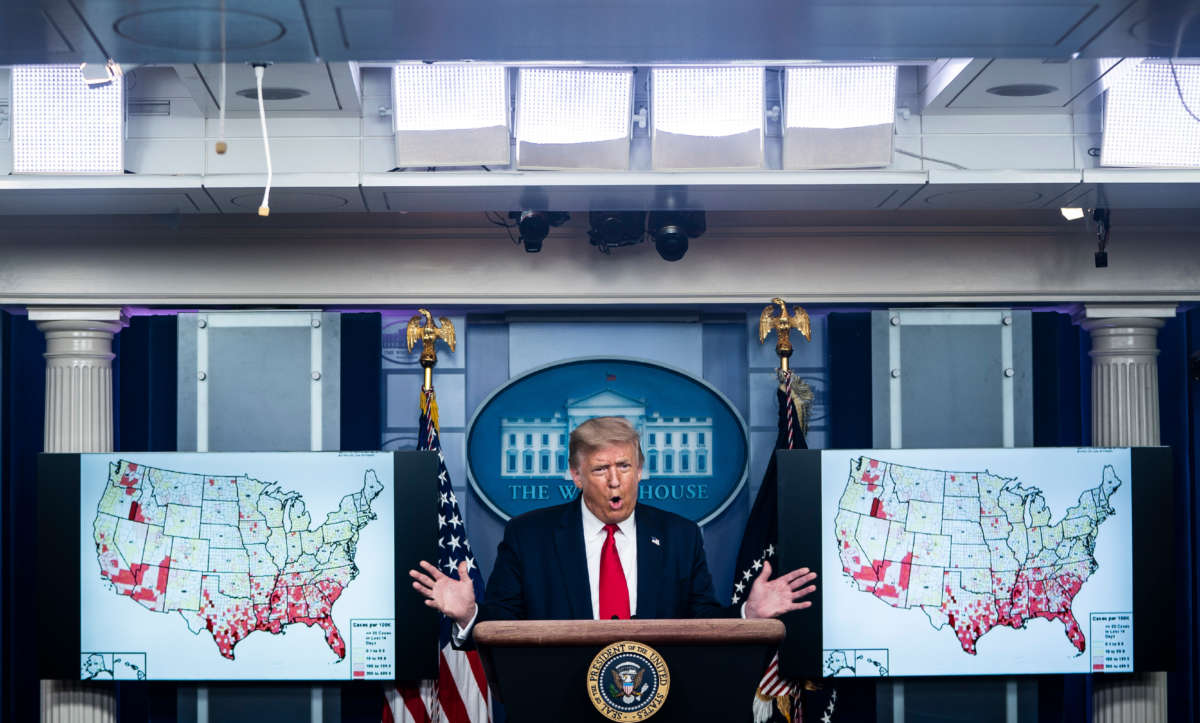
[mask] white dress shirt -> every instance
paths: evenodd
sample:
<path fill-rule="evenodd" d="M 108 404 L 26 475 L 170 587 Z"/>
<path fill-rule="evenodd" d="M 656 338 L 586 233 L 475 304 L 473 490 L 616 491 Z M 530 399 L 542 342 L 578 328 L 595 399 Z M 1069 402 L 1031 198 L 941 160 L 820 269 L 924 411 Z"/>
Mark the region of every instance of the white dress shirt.
<path fill-rule="evenodd" d="M 594 619 L 599 619 L 599 578 L 601 554 L 607 535 L 605 524 L 592 513 L 585 504 L 581 504 L 583 530 L 590 592 Z M 618 529 L 614 534 L 614 540 L 629 591 L 630 612 L 631 616 L 637 614 L 637 556 L 636 507 L 627 519 L 617 524 Z"/>
<path fill-rule="evenodd" d="M 585 546 L 590 593 L 594 619 L 599 619 L 599 570 L 601 553 L 607 536 L 603 523 L 585 505 L 581 504 L 583 533 Z M 631 617 L 637 610 L 637 566 L 636 509 L 629 517 L 618 525 L 618 530 L 613 534 L 619 557 L 629 590 L 630 610 Z M 461 628 L 456 624 L 451 625 L 454 640 L 457 645 L 465 644 L 475 623 L 478 612 L 478 605 L 466 626 Z"/>

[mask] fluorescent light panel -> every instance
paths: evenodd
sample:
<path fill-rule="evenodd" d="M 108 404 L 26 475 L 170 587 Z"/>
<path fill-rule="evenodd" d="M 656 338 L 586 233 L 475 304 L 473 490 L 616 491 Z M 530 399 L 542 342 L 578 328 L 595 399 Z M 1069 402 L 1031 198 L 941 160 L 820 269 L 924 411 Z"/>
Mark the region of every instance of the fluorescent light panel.
<path fill-rule="evenodd" d="M 1105 105 L 1101 166 L 1150 167 L 1200 167 L 1200 122 L 1190 116 L 1182 103 L 1168 64 L 1161 61 L 1144 61 L 1118 80 L 1108 91 Z M 1194 114 L 1200 115 L 1200 66 L 1176 63 L 1175 67 L 1183 97 Z"/>
<path fill-rule="evenodd" d="M 785 121 L 788 128 L 851 128 L 894 123 L 897 70 L 895 66 L 873 65 L 866 66 L 800 67 L 786 69 Z"/>
<path fill-rule="evenodd" d="M 442 64 L 400 65 L 395 68 L 393 88 L 394 94 L 393 119 L 395 131 L 436 131 L 507 126 L 508 106 L 504 66 L 477 64 Z"/>
<path fill-rule="evenodd" d="M 521 68 L 519 72 L 516 135 L 518 141 L 541 144 L 561 144 L 588 143 L 626 139 L 630 136 L 631 114 L 632 70 Z"/>
<path fill-rule="evenodd" d="M 735 135 L 762 128 L 763 123 L 763 97 L 764 69 L 760 67 L 660 67 L 652 70 L 652 118 L 655 131 L 702 137 L 719 137 Z"/>
<path fill-rule="evenodd" d="M 12 121 L 13 167 L 14 173 L 59 174 L 119 174 L 124 172 L 123 154 L 124 138 L 123 76 L 117 76 L 108 86 L 88 87 L 78 65 L 26 65 L 12 67 Z"/>

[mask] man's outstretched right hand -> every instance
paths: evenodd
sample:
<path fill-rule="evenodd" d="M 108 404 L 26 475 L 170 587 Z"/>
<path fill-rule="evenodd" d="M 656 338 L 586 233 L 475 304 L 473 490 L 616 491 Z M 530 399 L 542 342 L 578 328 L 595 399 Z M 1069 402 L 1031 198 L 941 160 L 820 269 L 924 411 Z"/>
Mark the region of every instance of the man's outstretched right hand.
<path fill-rule="evenodd" d="M 474 588 L 466 561 L 460 563 L 457 570 L 458 578 L 456 579 L 443 573 L 434 565 L 426 561 L 421 561 L 420 566 L 424 572 L 415 569 L 408 572 L 414 581 L 412 586 L 426 598 L 425 604 L 438 610 L 451 619 L 461 628 L 465 628 L 475 616 L 476 608 Z"/>

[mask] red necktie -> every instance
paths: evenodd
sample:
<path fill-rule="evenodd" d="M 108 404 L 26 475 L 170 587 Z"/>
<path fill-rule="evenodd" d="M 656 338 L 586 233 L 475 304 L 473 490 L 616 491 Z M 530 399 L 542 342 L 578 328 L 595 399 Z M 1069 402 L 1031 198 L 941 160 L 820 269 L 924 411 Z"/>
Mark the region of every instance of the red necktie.
<path fill-rule="evenodd" d="M 604 528 L 608 535 L 602 547 L 599 571 L 599 619 L 606 620 L 614 618 L 630 619 L 630 606 L 628 586 L 617 551 L 614 534 L 619 528 L 614 524 L 607 524 Z"/>

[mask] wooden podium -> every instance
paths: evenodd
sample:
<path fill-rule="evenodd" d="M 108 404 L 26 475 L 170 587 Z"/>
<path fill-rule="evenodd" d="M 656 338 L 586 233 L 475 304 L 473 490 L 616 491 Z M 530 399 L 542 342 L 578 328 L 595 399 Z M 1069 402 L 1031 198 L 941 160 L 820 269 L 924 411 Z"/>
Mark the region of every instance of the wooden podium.
<path fill-rule="evenodd" d="M 596 709 L 587 693 L 587 671 L 595 655 L 610 643 L 629 640 L 649 645 L 661 655 L 670 671 L 670 690 L 661 708 L 649 719 L 657 723 L 680 721 L 748 721 L 754 693 L 775 648 L 784 637 L 784 626 L 779 620 L 697 619 L 693 620 L 531 621 L 492 621 L 478 624 L 473 631 L 493 693 L 504 705 L 509 720 L 518 723 L 542 721 L 607 721 Z"/>

